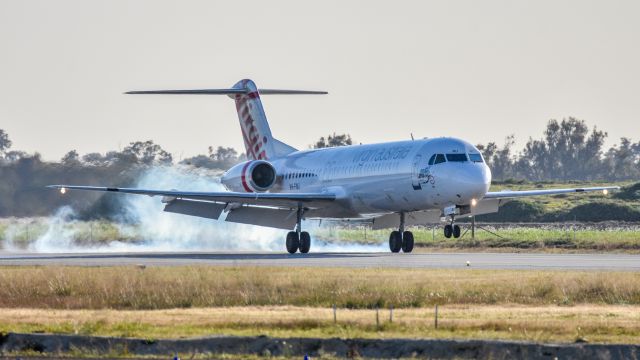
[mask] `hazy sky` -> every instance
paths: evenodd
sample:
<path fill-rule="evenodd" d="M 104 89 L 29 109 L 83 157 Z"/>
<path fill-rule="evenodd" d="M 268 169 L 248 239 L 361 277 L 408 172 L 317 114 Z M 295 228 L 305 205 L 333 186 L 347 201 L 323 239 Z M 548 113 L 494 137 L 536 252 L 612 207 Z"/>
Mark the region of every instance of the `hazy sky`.
<path fill-rule="evenodd" d="M 224 145 L 244 149 L 233 102 L 224 96 L 126 96 L 124 90 L 144 89 L 229 87 L 246 76 L 262 87 L 328 90 L 329 96 L 262 96 L 274 136 L 294 146 L 305 149 L 323 134 L 347 132 L 362 143 L 408 139 L 411 132 L 417 137 L 458 136 L 473 142 L 501 141 L 513 133 L 521 146 L 531 136 L 540 137 L 548 119 L 575 116 L 609 132 L 609 145 L 624 135 L 640 141 L 640 1 L 350 1 L 60 1 L 0 0 L 0 128 L 8 131 L 16 149 L 41 152 L 46 159 L 57 159 L 72 148 L 82 153 L 115 150 L 135 140 L 152 139 L 180 158 L 206 152 L 208 145 Z"/>

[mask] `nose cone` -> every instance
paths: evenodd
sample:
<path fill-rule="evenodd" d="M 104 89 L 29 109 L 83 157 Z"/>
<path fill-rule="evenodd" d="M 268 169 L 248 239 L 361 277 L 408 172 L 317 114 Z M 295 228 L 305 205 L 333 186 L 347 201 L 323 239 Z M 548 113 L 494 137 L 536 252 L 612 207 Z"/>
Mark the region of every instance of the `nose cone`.
<path fill-rule="evenodd" d="M 474 164 L 468 164 L 465 170 L 461 186 L 462 190 L 462 197 L 471 202 L 471 199 L 479 200 L 485 195 L 489 188 L 491 181 L 491 173 L 488 167 L 483 163 L 476 163 Z"/>
<path fill-rule="evenodd" d="M 481 178 L 482 186 L 481 193 L 482 197 L 487 193 L 490 187 L 492 178 L 490 169 L 489 168 L 486 164 L 482 163 L 483 164 L 478 164 L 481 168 L 480 173 L 477 178 Z"/>

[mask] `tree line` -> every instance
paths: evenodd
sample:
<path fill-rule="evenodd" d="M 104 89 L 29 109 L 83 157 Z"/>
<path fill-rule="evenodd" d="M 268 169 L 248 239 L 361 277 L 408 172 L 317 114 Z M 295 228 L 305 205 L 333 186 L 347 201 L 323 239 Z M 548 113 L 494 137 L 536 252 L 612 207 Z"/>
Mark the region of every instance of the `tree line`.
<path fill-rule="evenodd" d="M 477 145 L 492 171 L 495 180 L 520 179 L 531 181 L 561 181 L 578 180 L 583 181 L 600 180 L 607 181 L 636 180 L 640 178 L 640 141 L 635 143 L 630 138 L 622 137 L 618 143 L 605 150 L 604 143 L 609 134 L 594 127 L 590 130 L 585 121 L 570 117 L 559 121 L 553 119 L 548 122 L 541 138 L 534 139 L 531 136 L 521 151 L 514 151 L 514 135 L 507 137 L 503 145 L 499 146 L 494 142 Z"/>
<path fill-rule="evenodd" d="M 237 163 L 246 160 L 246 156 L 230 147 L 209 147 L 207 153 L 176 161 L 170 153 L 151 140 L 130 142 L 123 150 L 100 153 L 79 154 L 76 150 L 69 151 L 58 161 L 43 161 L 39 153 L 30 154 L 13 148 L 9 135 L 0 128 L 0 217 L 17 216 L 47 216 L 59 207 L 70 203 L 74 208 L 91 216 L 104 216 L 117 205 L 100 198 L 100 193 L 77 193 L 65 199 L 44 187 L 49 184 L 103 184 L 113 186 L 133 186 L 142 171 L 150 166 L 179 164 L 196 167 L 225 170 Z M 477 145 L 492 170 L 494 180 L 522 179 L 532 181 L 577 180 L 582 181 L 596 180 L 607 181 L 634 180 L 640 178 L 640 143 L 624 137 L 615 145 L 605 150 L 604 145 L 607 133 L 596 128 L 589 129 L 585 121 L 572 118 L 560 120 L 549 120 L 541 138 L 530 138 L 519 152 L 514 149 L 514 136 L 509 136 L 501 146 L 494 142 Z M 349 134 L 334 134 L 321 138 L 310 148 L 350 145 L 354 142 Z"/>

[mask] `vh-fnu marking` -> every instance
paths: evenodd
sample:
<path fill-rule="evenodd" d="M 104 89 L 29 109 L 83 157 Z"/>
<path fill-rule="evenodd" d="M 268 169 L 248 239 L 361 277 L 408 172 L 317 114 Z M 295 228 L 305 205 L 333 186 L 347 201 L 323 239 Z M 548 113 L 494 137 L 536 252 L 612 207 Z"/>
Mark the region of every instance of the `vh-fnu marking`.
<path fill-rule="evenodd" d="M 606 193 L 619 187 L 599 187 L 490 192 L 491 172 L 478 149 L 467 141 L 450 137 L 306 150 L 298 150 L 273 137 L 259 95 L 280 94 L 328 94 L 318 91 L 258 89 L 253 81 L 244 79 L 228 89 L 133 91 L 126 94 L 177 94 L 228 95 L 235 103 L 248 160 L 231 168 L 222 176 L 221 181 L 229 192 L 197 192 L 185 190 L 168 190 L 65 185 L 52 185 L 48 187 L 60 189 L 63 194 L 70 189 L 157 196 L 162 196 L 164 211 L 207 218 L 290 230 L 285 237 L 286 250 L 290 253 L 308 253 L 311 244 L 309 232 L 302 231 L 302 219 L 348 219 L 370 224 L 374 229 L 391 228 L 389 247 L 392 252 L 411 252 L 414 244 L 413 234 L 405 227 L 444 221 L 444 234 L 447 238 L 460 236 L 460 227 L 454 223 L 458 218 L 497 212 L 501 204 L 512 198 L 582 192 L 600 191 Z"/>

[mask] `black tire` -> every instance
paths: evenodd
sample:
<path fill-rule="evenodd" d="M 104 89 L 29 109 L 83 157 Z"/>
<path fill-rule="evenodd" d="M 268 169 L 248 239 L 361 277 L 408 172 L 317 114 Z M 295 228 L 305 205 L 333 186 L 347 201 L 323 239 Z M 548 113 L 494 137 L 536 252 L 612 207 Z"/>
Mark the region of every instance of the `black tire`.
<path fill-rule="evenodd" d="M 299 248 L 300 253 L 308 253 L 310 249 L 310 240 L 311 242 L 310 236 L 308 232 L 304 231 L 300 233 L 300 237 Z"/>
<path fill-rule="evenodd" d="M 411 253 L 413 249 L 414 245 L 414 237 L 411 231 L 406 231 L 403 233 L 402 240 L 402 251 L 406 253 Z"/>
<path fill-rule="evenodd" d="M 402 240 L 401 233 L 398 231 L 392 231 L 389 238 L 389 247 L 392 253 L 397 253 L 401 250 L 402 244 Z"/>
<path fill-rule="evenodd" d="M 459 226 L 458 225 L 454 225 L 453 228 L 453 237 L 455 238 L 459 238 L 461 234 L 461 230 Z"/>
<path fill-rule="evenodd" d="M 293 231 L 292 231 L 287 234 L 286 239 L 286 247 L 287 251 L 291 254 L 294 254 L 298 249 L 300 245 L 300 242 L 298 238 L 297 232 Z"/>
<path fill-rule="evenodd" d="M 451 238 L 453 231 L 452 226 L 450 225 L 445 225 L 444 230 L 444 236 L 447 238 Z"/>

